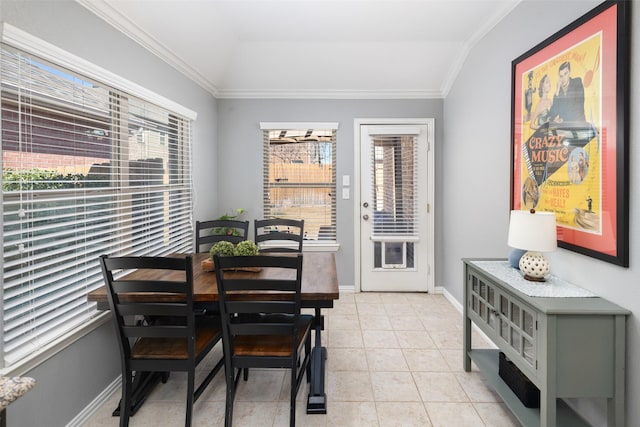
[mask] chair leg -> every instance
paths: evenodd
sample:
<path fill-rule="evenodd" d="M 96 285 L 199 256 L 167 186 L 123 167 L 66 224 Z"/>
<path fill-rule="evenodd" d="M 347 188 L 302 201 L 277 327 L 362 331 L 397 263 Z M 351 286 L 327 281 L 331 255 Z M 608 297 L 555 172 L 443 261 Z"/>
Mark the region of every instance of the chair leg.
<path fill-rule="evenodd" d="M 291 385 L 290 408 L 290 427 L 295 427 L 295 418 L 296 406 L 297 384 L 297 377 L 296 373 L 298 371 L 294 364 L 291 370 Z"/>
<path fill-rule="evenodd" d="M 244 368 L 243 371 L 243 380 L 246 381 L 248 380 L 249 368 Z"/>
<path fill-rule="evenodd" d="M 232 423 L 233 409 L 235 393 L 235 377 L 234 373 L 235 369 L 229 366 L 228 369 L 225 369 L 226 385 L 226 396 L 225 419 L 225 427 L 232 427 Z"/>
<path fill-rule="evenodd" d="M 122 394 L 120 404 L 120 427 L 128 427 L 129 423 L 129 419 L 131 410 L 132 390 L 132 377 L 133 373 L 129 371 L 124 371 L 122 374 Z"/>
<path fill-rule="evenodd" d="M 185 422 L 185 427 L 190 427 L 192 422 L 192 418 L 194 399 L 194 395 L 195 369 L 193 369 L 188 372 L 187 395 L 186 413 Z"/>

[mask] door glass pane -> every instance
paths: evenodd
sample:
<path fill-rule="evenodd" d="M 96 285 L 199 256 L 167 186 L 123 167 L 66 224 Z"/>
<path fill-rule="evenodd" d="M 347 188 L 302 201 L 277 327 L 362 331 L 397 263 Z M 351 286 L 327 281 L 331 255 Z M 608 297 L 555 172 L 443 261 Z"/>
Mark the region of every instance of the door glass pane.
<path fill-rule="evenodd" d="M 417 198 L 417 175 L 415 165 L 417 154 L 417 144 L 413 135 L 390 135 L 373 137 L 373 192 L 372 196 L 373 206 L 373 235 L 377 237 L 394 235 L 417 236 L 417 207 L 415 202 Z"/>
<path fill-rule="evenodd" d="M 481 281 L 480 284 L 480 296 L 484 299 L 486 299 L 486 285 L 485 283 Z"/>
<path fill-rule="evenodd" d="M 405 242 L 406 248 L 406 267 L 409 268 L 413 268 L 415 267 L 414 254 L 414 243 L 410 242 Z"/>
<path fill-rule="evenodd" d="M 477 293 L 478 291 L 478 281 L 477 277 L 473 276 L 472 279 L 472 290 Z"/>
<path fill-rule="evenodd" d="M 374 254 L 373 252 L 374 260 L 374 268 L 382 268 L 382 242 L 373 242 L 374 248 Z"/>

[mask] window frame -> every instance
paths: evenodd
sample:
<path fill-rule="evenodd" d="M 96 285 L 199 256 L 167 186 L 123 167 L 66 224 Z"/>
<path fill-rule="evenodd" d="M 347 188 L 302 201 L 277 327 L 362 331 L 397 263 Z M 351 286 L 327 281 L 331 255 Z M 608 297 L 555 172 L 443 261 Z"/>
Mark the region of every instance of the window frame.
<path fill-rule="evenodd" d="M 260 128 L 263 133 L 263 163 L 266 169 L 269 155 L 267 138 L 266 134 L 270 131 L 279 130 L 305 130 L 309 129 L 322 130 L 333 130 L 336 134 L 339 126 L 337 122 L 260 122 Z M 338 238 L 337 213 L 337 148 L 337 135 L 334 135 L 332 157 L 333 177 L 332 191 L 334 195 L 332 199 L 335 222 L 336 234 L 335 239 L 327 240 L 304 240 L 303 245 L 303 251 L 337 251 L 340 246 Z M 268 171 L 263 171 L 262 189 L 264 194 L 267 183 L 268 175 Z M 265 213 L 266 209 L 263 196 L 262 208 Z M 267 218 L 266 212 L 265 217 Z"/>

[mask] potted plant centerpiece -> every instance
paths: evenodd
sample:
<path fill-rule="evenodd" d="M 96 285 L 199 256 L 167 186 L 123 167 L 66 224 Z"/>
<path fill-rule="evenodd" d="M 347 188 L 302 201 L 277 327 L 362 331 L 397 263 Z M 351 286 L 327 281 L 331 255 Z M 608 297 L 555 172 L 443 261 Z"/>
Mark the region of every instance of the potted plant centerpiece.
<path fill-rule="evenodd" d="M 210 258 L 202 262 L 202 267 L 204 271 L 215 271 L 215 266 L 213 260 L 214 255 L 217 254 L 220 256 L 248 256 L 257 255 L 259 252 L 257 245 L 251 240 L 240 241 L 237 245 L 227 241 L 221 241 L 214 244 L 210 250 Z M 249 271 L 256 271 L 254 268 Z"/>

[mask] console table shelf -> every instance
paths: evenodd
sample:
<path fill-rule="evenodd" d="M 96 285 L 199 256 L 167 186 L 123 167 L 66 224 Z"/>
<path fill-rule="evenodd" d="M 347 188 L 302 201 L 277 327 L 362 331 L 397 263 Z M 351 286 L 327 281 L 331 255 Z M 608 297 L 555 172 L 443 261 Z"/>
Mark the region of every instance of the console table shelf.
<path fill-rule="evenodd" d="M 589 426 L 561 398 L 597 397 L 607 399 L 607 426 L 624 426 L 625 324 L 629 311 L 558 279 L 553 279 L 543 286 L 551 287 L 555 283 L 562 287 L 557 294 L 564 296 L 556 297 L 554 289 L 544 289 L 545 297 L 527 295 L 527 284 L 519 282 L 524 280 L 503 260 L 476 260 L 464 259 L 464 369 L 469 372 L 472 360 L 506 404 L 524 426 L 561 427 Z M 497 372 L 500 350 L 540 389 L 540 408 L 526 408 Z M 498 350 L 473 349 L 471 339 L 472 322 L 497 346 Z"/>
<path fill-rule="evenodd" d="M 521 423 L 525 426 L 540 426 L 540 412 L 539 408 L 526 408 L 519 399 L 505 383 L 498 373 L 498 356 L 499 350 L 487 349 L 477 349 L 469 352 L 469 356 L 482 372 L 485 378 L 516 416 Z M 565 427 L 591 427 L 586 422 L 567 405 L 560 399 L 557 406 L 557 425 Z"/>

